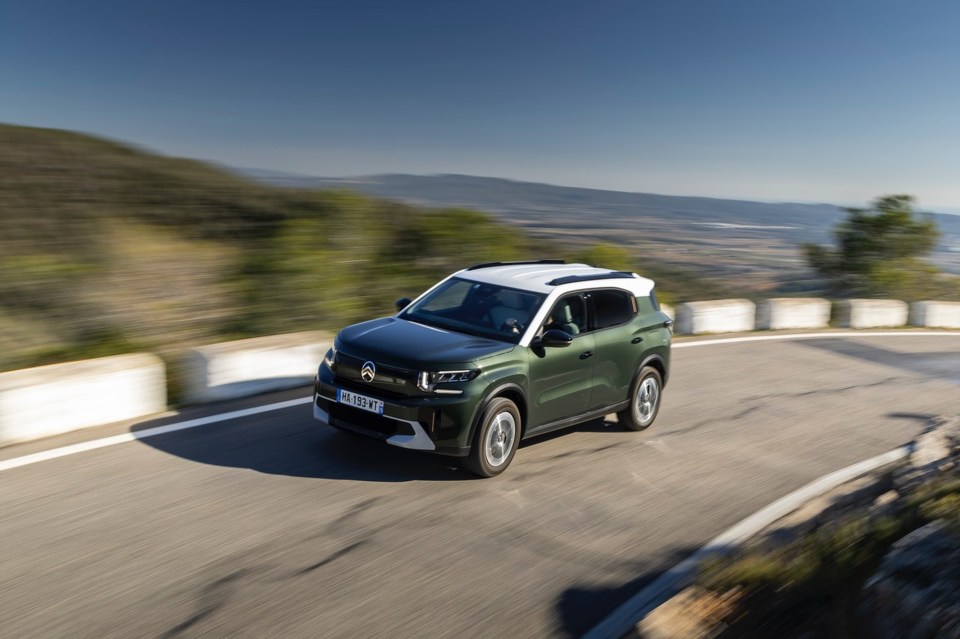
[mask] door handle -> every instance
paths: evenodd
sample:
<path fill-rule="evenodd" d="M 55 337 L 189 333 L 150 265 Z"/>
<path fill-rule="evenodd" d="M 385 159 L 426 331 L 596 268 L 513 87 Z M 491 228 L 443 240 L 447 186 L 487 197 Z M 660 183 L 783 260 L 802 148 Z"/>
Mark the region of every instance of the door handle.
<path fill-rule="evenodd" d="M 631 340 L 631 344 L 638 344 L 642 342 L 643 341 L 643 337 L 639 336 L 635 337 Z"/>
<path fill-rule="evenodd" d="M 584 360 L 592 356 L 594 352 L 590 351 L 584 351 L 580 356 L 580 360 Z"/>

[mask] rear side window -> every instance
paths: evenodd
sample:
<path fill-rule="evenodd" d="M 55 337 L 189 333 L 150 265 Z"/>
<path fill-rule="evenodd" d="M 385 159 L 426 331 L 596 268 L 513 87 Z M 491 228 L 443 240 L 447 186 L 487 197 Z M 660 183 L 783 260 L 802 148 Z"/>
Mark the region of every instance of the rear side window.
<path fill-rule="evenodd" d="M 651 289 L 650 295 L 650 299 L 652 306 L 655 311 L 661 311 L 661 307 L 655 289 Z"/>
<path fill-rule="evenodd" d="M 611 290 L 592 291 L 590 295 L 594 312 L 594 328 L 598 330 L 627 323 L 632 320 L 636 313 L 634 297 L 626 292 Z"/>

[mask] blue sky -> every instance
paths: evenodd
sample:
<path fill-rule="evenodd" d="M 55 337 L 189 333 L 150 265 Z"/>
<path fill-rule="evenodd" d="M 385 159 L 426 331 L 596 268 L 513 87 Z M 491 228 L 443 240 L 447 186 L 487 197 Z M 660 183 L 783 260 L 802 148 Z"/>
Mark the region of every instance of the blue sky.
<path fill-rule="evenodd" d="M 861 203 L 883 193 L 910 192 L 928 209 L 960 211 L 960 4 L 954 1 L 804 0 L 435 1 L 247 2 L 0 0 L 0 121 L 85 131 L 133 142 L 169 154 L 208 159 L 232 165 L 329 176 L 391 172 L 476 174 L 618 190 L 763 199 Z"/>

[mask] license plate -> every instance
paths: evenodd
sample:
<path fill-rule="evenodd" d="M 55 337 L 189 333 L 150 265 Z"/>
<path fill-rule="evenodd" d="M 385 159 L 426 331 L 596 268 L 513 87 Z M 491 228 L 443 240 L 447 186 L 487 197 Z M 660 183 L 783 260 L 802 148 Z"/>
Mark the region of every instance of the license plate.
<path fill-rule="evenodd" d="M 362 395 L 340 388 L 337 389 L 337 402 L 343 404 L 381 415 L 383 414 L 383 401 Z"/>

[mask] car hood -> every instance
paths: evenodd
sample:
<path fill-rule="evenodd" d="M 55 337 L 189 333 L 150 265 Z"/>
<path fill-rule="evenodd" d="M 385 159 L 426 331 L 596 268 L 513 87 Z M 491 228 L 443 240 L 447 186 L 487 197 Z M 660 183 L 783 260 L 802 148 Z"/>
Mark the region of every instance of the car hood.
<path fill-rule="evenodd" d="M 462 364 L 512 350 L 516 346 L 508 343 L 427 326 L 422 324 L 393 317 L 389 317 L 361 323 L 344 328 L 337 337 L 338 348 L 347 354 L 403 367 L 415 367 L 425 370 L 437 370 L 439 365 L 454 363 Z"/>

